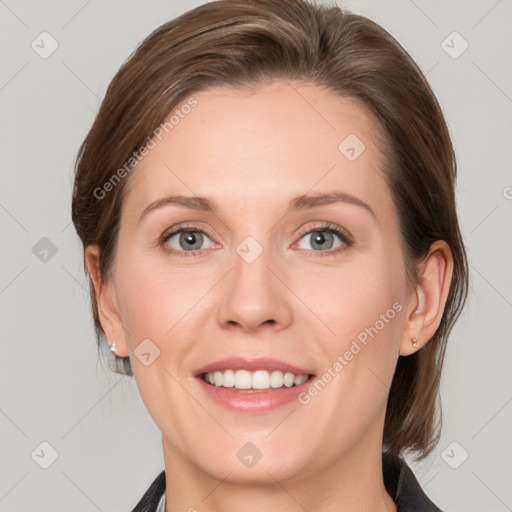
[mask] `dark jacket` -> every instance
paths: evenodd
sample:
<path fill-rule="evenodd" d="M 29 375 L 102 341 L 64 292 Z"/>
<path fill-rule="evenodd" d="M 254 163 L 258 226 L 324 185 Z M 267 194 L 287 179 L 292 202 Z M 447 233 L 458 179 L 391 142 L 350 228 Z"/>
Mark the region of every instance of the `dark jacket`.
<path fill-rule="evenodd" d="M 421 488 L 413 472 L 402 458 L 388 452 L 383 452 L 383 471 L 384 483 L 387 491 L 394 500 L 397 506 L 397 512 L 442 512 L 426 495 Z M 156 512 L 160 500 L 165 490 L 166 483 L 165 478 L 165 471 L 162 471 L 156 478 L 151 485 L 132 512 Z"/>

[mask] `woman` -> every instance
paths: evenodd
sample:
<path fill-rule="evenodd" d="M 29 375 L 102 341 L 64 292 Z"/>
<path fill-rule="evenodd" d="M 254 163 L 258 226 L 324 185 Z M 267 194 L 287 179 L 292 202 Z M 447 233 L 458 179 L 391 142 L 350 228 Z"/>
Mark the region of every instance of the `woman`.
<path fill-rule="evenodd" d="M 428 511 L 440 510 L 424 493 L 402 456 L 409 451 L 420 461 L 434 449 L 440 433 L 438 390 L 446 343 L 467 296 L 467 260 L 457 218 L 454 193 L 456 162 L 446 123 L 430 87 L 412 59 L 386 31 L 369 20 L 334 7 L 317 6 L 302 0 L 210 1 L 157 29 L 140 45 L 115 76 L 77 159 L 71 218 L 84 246 L 84 266 L 90 278 L 92 307 L 99 346 L 108 341 L 122 372 L 133 376 L 149 413 L 161 431 L 165 470 L 159 474 L 133 511 L 195 510 Z"/>

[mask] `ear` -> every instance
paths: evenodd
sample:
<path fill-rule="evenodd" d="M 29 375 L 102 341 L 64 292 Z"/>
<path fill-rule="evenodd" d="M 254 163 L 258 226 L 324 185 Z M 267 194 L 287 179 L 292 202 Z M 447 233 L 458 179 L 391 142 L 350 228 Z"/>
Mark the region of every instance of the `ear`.
<path fill-rule="evenodd" d="M 128 331 L 124 327 L 122 323 L 115 291 L 115 284 L 112 279 L 106 281 L 102 281 L 100 275 L 100 248 L 96 245 L 88 245 L 85 250 L 85 263 L 94 288 L 94 292 L 98 309 L 99 319 L 106 337 L 110 344 L 116 343 L 115 352 L 118 357 L 127 357 L 128 355 L 126 335 Z"/>
<path fill-rule="evenodd" d="M 403 335 L 400 345 L 400 355 L 407 356 L 417 351 L 431 339 L 440 325 L 449 291 L 453 272 L 453 256 L 447 243 L 441 239 L 432 244 L 427 255 L 420 263 L 418 269 L 418 277 L 415 288 L 411 294 L 407 309 Z M 413 347 L 412 338 L 416 338 L 418 347 Z"/>

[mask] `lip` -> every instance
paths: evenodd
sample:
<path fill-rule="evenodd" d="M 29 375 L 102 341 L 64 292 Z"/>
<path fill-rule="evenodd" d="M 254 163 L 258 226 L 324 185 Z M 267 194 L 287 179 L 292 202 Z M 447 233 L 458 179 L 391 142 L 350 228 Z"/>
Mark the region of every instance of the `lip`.
<path fill-rule="evenodd" d="M 205 383 L 199 375 L 196 380 L 209 399 L 232 411 L 244 413 L 262 413 L 267 412 L 285 405 L 298 399 L 298 395 L 312 384 L 314 377 L 312 377 L 302 384 L 288 388 L 285 387 L 268 391 L 250 390 L 238 391 L 234 391 L 230 388 L 219 387 Z"/>
<path fill-rule="evenodd" d="M 262 370 L 279 370 L 285 372 L 289 372 L 295 375 L 309 375 L 315 373 L 310 369 L 299 368 L 279 360 L 266 357 L 255 357 L 255 358 L 240 356 L 236 356 L 219 360 L 208 364 L 198 369 L 195 373 L 195 377 L 200 377 L 202 374 L 217 371 L 224 371 L 228 369 L 237 370 L 239 369 L 251 371 Z"/>
<path fill-rule="evenodd" d="M 259 413 L 267 412 L 285 405 L 297 399 L 298 395 L 310 386 L 315 376 L 311 370 L 297 367 L 279 360 L 264 357 L 250 358 L 239 356 L 224 359 L 208 364 L 198 369 L 194 375 L 201 388 L 209 399 L 232 411 L 244 413 Z M 268 391 L 252 390 L 235 391 L 231 388 L 218 387 L 207 383 L 202 379 L 202 374 L 217 371 L 223 371 L 228 369 L 236 370 L 241 369 L 250 371 L 263 370 L 279 370 L 285 372 L 290 372 L 296 375 L 307 375 L 311 377 L 302 384 L 288 388 L 284 387 Z"/>

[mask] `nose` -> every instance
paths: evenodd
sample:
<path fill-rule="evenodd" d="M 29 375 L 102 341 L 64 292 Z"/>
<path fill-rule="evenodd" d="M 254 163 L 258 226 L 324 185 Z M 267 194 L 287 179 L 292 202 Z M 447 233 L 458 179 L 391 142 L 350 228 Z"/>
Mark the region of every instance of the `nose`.
<path fill-rule="evenodd" d="M 255 261 L 249 263 L 235 253 L 233 260 L 233 267 L 222 283 L 220 303 L 217 312 L 219 325 L 227 330 L 237 328 L 245 332 L 255 332 L 259 329 L 266 328 L 278 331 L 289 326 L 292 320 L 292 312 L 291 301 L 293 296 L 284 283 L 287 281 L 285 270 L 264 251 Z"/>

